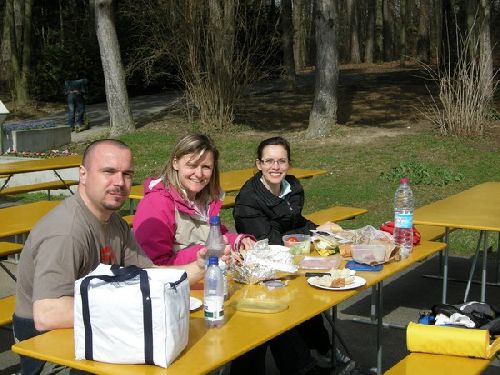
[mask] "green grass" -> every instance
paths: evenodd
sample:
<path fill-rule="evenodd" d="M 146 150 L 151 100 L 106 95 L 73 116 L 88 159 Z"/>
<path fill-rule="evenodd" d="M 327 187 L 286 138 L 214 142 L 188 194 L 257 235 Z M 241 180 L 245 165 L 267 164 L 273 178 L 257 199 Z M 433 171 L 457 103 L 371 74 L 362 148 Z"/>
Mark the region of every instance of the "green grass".
<path fill-rule="evenodd" d="M 328 175 L 302 180 L 306 193 L 305 214 L 335 205 L 357 206 L 368 209 L 368 214 L 340 224 L 347 228 L 356 228 L 369 224 L 377 227 L 383 222 L 393 218 L 393 195 L 398 185 L 397 170 L 402 165 L 410 165 L 414 173 L 429 173 L 434 177 L 425 183 L 411 184 L 418 207 L 453 194 L 486 181 L 500 181 L 500 154 L 493 141 L 486 140 L 446 138 L 424 131 L 417 135 L 413 134 L 396 138 L 382 137 L 364 143 L 343 145 L 339 142 L 318 146 L 314 143 L 291 137 L 293 165 L 297 167 L 326 169 Z M 136 170 L 135 183 L 141 183 L 144 178 L 159 173 L 179 135 L 168 131 L 150 131 L 143 128 L 134 134 L 121 137 L 134 151 Z M 253 165 L 257 144 L 268 135 L 253 135 L 232 133 L 224 136 L 218 135 L 213 136 L 221 153 L 220 164 L 222 171 L 249 167 Z M 473 252 L 478 233 L 471 231 L 457 231 L 452 234 L 451 250 L 455 253 L 469 254 Z M 230 227 L 234 227 L 231 210 L 223 210 L 222 221 Z M 490 241 L 496 241 L 498 236 L 490 236 Z"/>

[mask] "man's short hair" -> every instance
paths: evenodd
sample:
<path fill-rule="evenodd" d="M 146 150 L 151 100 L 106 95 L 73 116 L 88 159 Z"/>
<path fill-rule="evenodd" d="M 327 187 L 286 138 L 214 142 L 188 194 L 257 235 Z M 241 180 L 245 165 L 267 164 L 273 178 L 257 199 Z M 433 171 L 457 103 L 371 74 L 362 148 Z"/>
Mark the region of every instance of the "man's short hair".
<path fill-rule="evenodd" d="M 119 148 L 131 150 L 129 146 L 123 142 L 119 140 L 113 139 L 100 139 L 102 140 L 98 140 L 94 141 L 87 146 L 84 152 L 83 156 L 82 165 L 87 168 L 88 168 L 90 157 L 95 148 L 100 145 L 105 144 L 113 145 Z"/>

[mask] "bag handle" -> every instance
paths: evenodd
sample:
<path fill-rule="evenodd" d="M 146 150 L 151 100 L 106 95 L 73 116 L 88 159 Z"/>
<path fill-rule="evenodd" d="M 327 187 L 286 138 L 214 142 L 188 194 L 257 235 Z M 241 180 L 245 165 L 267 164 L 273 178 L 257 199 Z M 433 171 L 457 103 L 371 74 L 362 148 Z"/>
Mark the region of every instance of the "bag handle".
<path fill-rule="evenodd" d="M 90 322 L 90 315 L 88 297 L 88 290 L 91 280 L 98 279 L 108 283 L 115 282 L 121 282 L 133 279 L 139 276 L 141 294 L 142 292 L 143 312 L 144 337 L 145 357 L 145 363 L 154 365 L 153 354 L 153 341 L 152 318 L 152 311 L 149 280 L 147 271 L 136 266 L 119 267 L 118 265 L 112 265 L 110 268 L 114 275 L 98 275 L 88 276 L 84 278 L 80 285 L 80 291 L 82 302 L 82 311 L 85 334 L 85 358 L 93 361 L 93 347 L 92 328 Z"/>

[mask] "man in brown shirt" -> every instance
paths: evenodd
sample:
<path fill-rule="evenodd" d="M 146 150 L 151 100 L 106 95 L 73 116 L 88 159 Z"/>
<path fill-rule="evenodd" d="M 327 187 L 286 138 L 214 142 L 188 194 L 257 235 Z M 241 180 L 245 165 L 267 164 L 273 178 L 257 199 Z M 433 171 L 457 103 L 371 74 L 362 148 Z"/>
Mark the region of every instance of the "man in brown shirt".
<path fill-rule="evenodd" d="M 94 269 L 100 263 L 153 267 L 153 263 L 144 253 L 136 242 L 127 225 L 116 211 L 120 208 L 128 197 L 133 177 L 133 165 L 132 152 L 126 144 L 116 140 L 99 140 L 89 145 L 85 151 L 80 169 L 80 181 L 78 191 L 73 197 L 68 198 L 39 221 L 29 235 L 19 261 L 16 290 L 16 307 L 13 319 L 15 340 L 24 340 L 47 330 L 73 327 L 74 282 Z M 199 252 L 197 261 L 180 268 L 186 269 L 190 282 L 195 282 L 203 278 L 205 249 Z M 27 358 L 21 358 L 21 370 L 23 374 L 39 374 L 45 363 Z"/>

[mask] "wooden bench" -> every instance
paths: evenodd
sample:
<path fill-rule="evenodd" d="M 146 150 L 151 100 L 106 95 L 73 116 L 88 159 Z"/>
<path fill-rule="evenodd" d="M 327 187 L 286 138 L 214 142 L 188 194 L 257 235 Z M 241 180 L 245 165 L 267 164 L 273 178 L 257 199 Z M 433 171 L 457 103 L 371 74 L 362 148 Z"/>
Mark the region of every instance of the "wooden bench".
<path fill-rule="evenodd" d="M 9 242 L 0 242 L 0 268 L 2 268 L 15 282 L 16 280 L 15 275 L 1 262 L 10 255 L 12 255 L 17 254 L 21 252 L 23 248 L 23 245 L 21 244 Z"/>
<path fill-rule="evenodd" d="M 15 306 L 15 298 L 14 294 L 3 298 L 0 298 L 0 326 L 2 326 L 7 325 L 12 323 L 12 316 L 14 312 Z"/>
<path fill-rule="evenodd" d="M 430 225 L 418 224 L 419 225 L 415 225 L 416 229 L 420 232 L 421 238 L 421 240 L 431 241 L 435 241 L 443 239 L 445 235 L 445 228 L 443 227 Z M 453 228 L 450 228 L 449 233 L 457 229 Z"/>
<path fill-rule="evenodd" d="M 419 375 L 423 374 L 430 375 L 453 374 L 470 375 L 481 374 L 487 368 L 491 361 L 487 359 L 471 358 L 467 357 L 420 353 L 411 353 L 404 358 L 385 373 L 385 375 Z"/>
<path fill-rule="evenodd" d="M 367 214 L 368 210 L 361 208 L 352 207 L 344 206 L 335 206 L 329 208 L 320 210 L 310 214 L 305 215 L 305 218 L 319 225 L 327 221 L 339 221 L 351 219 L 362 214 Z"/>
<path fill-rule="evenodd" d="M 36 191 L 47 190 L 50 198 L 50 190 L 66 189 L 70 186 L 79 184 L 79 180 L 64 180 L 64 182 L 60 180 L 55 180 L 51 181 L 34 184 L 23 185 L 8 187 L 3 188 L 0 192 L 0 196 L 19 194 Z"/>

